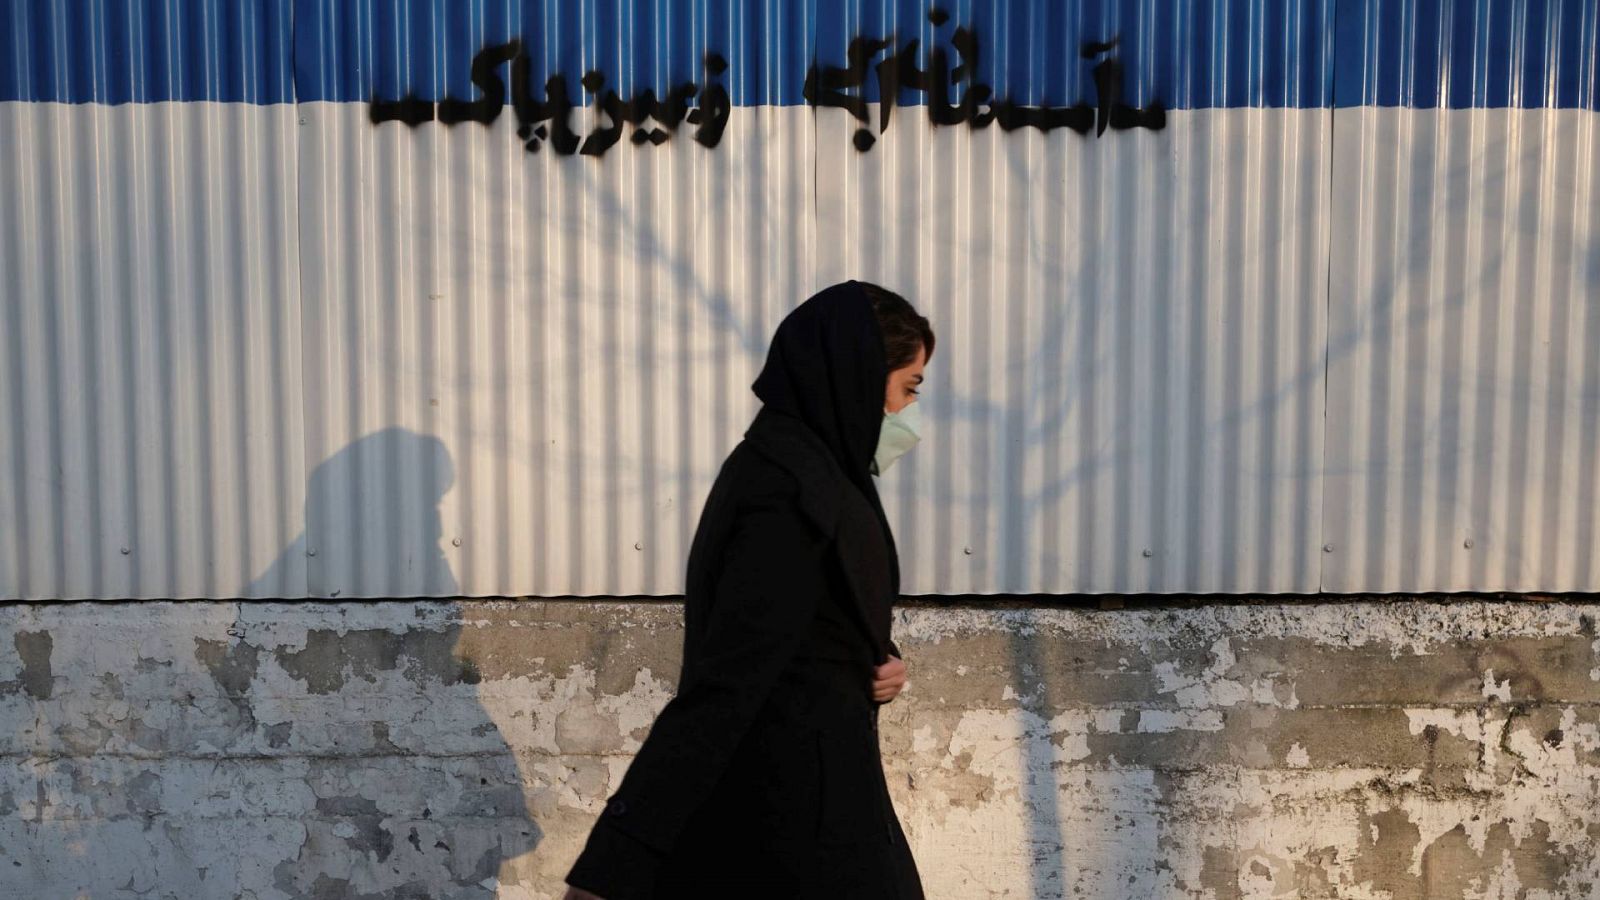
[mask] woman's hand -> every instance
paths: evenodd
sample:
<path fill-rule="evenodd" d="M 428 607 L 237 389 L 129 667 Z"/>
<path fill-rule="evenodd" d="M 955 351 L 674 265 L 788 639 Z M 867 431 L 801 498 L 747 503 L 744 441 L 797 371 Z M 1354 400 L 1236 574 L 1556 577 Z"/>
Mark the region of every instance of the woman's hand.
<path fill-rule="evenodd" d="M 904 661 L 891 654 L 887 662 L 874 668 L 873 695 L 875 701 L 885 703 L 894 699 L 908 683 L 906 676 L 906 667 Z"/>
<path fill-rule="evenodd" d="M 563 900 L 604 900 L 601 897 L 583 889 L 570 886 L 564 896 Z"/>

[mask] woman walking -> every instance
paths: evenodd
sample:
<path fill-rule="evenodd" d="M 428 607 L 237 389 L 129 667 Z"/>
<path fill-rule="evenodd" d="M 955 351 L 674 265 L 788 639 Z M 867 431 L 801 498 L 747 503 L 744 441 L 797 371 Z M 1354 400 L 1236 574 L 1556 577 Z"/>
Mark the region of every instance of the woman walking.
<path fill-rule="evenodd" d="M 725 461 L 702 511 L 688 558 L 682 671 L 676 696 L 662 710 L 567 876 L 569 900 L 686 897 L 922 898 L 920 880 L 883 777 L 876 712 L 905 686 L 904 665 L 890 636 L 891 607 L 900 586 L 894 541 L 872 478 L 917 441 L 912 406 L 935 340 L 927 321 L 900 296 L 875 285 L 852 281 L 830 287 L 802 303 L 780 323 L 753 389 L 764 405 Z"/>

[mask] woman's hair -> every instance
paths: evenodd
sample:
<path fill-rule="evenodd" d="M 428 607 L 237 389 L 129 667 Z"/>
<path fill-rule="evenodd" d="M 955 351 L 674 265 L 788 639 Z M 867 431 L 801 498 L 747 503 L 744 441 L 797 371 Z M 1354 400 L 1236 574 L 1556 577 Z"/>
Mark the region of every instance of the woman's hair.
<path fill-rule="evenodd" d="M 909 364 L 916 358 L 918 347 L 924 348 L 928 359 L 934 354 L 935 337 L 927 318 L 917 313 L 910 303 L 901 296 L 878 285 L 864 282 L 860 286 L 871 301 L 873 312 L 883 335 L 887 366 L 892 371 Z"/>

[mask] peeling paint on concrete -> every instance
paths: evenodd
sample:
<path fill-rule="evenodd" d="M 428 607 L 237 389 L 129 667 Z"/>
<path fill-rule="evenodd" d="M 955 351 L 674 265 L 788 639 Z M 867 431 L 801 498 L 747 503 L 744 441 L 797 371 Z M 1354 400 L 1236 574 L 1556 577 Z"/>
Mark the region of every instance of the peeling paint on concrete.
<path fill-rule="evenodd" d="M 45 631 L 16 631 L 12 637 L 20 664 L 20 684 L 24 691 L 34 699 L 49 700 L 53 690 L 53 678 L 51 660 L 53 641 L 51 635 Z"/>
<path fill-rule="evenodd" d="M 1255 604 L 1107 611 L 913 604 L 897 612 L 896 637 L 909 662 L 911 687 L 881 714 L 886 774 L 932 897 L 1425 898 L 1600 896 L 1600 651 L 1593 603 L 1401 602 Z M 682 608 L 671 602 L 536 601 L 0 605 L 10 639 L 0 646 L 0 845 L 15 864 L 0 867 L 0 896 L 496 897 L 553 898 L 594 817 L 676 685 Z"/>

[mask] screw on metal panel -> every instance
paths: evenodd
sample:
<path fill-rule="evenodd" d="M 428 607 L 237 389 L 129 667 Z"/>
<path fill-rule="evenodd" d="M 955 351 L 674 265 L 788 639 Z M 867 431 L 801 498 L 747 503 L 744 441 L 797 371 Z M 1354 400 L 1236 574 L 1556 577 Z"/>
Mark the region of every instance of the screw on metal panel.
<path fill-rule="evenodd" d="M 642 542 L 634 542 L 633 548 L 637 551 L 642 551 Z"/>
<path fill-rule="evenodd" d="M 316 548 L 307 548 L 306 554 L 311 557 L 315 557 L 317 554 Z"/>
<path fill-rule="evenodd" d="M 461 538 L 457 537 L 452 539 L 452 545 L 459 548 L 462 544 Z"/>
<path fill-rule="evenodd" d="M 1322 548 L 1324 553 L 1332 553 L 1334 549 L 1333 544 L 1329 543 L 1328 544 L 1324 544 Z"/>
<path fill-rule="evenodd" d="M 964 554 L 968 555 L 972 555 L 973 551 L 971 547 L 969 546 L 963 548 Z"/>
<path fill-rule="evenodd" d="M 299 125 L 303 125 L 307 124 L 307 119 L 304 117 L 299 117 Z"/>
<path fill-rule="evenodd" d="M 127 546 L 123 546 L 119 549 L 122 555 L 128 555 L 131 553 L 131 549 Z"/>
<path fill-rule="evenodd" d="M 1149 558 L 1153 557 L 1153 550 L 1149 548 L 1142 549 L 1142 557 Z"/>
<path fill-rule="evenodd" d="M 1470 549 L 1475 545 L 1472 539 L 1469 538 L 1463 541 L 1463 548 Z"/>

